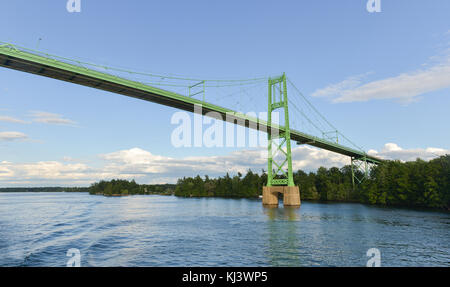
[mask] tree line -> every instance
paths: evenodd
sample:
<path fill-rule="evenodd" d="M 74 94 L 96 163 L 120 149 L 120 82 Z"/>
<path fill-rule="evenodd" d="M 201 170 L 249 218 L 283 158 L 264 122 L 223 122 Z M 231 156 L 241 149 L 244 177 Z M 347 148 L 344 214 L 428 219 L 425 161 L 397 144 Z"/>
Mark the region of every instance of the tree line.
<path fill-rule="evenodd" d="M 334 167 L 330 168 L 321 167 L 315 172 L 306 172 L 299 170 L 293 173 L 295 184 L 299 186 L 302 200 L 330 201 L 335 202 L 355 202 L 388 206 L 422 207 L 443 209 L 450 210 L 450 154 L 428 161 L 419 160 L 408 162 L 386 161 L 372 168 L 368 178 L 361 183 L 354 186 L 352 180 L 352 168 L 348 165 L 341 168 Z M 206 176 L 186 177 L 179 179 L 176 184 L 150 185 L 138 185 L 134 180 L 130 181 L 117 179 L 109 181 L 101 181 L 93 184 L 86 190 L 93 194 L 101 194 L 109 196 L 140 194 L 159 194 L 174 195 L 182 197 L 214 197 L 237 198 L 256 198 L 262 194 L 262 189 L 267 181 L 267 175 L 264 170 L 259 174 L 250 170 L 244 175 L 240 173 L 232 177 L 227 173 L 224 177 L 212 178 Z M 355 170 L 357 177 L 361 178 L 364 174 Z"/>
<path fill-rule="evenodd" d="M 114 179 L 110 181 L 101 181 L 93 184 L 87 189 L 90 194 L 93 194 L 109 196 L 122 196 L 142 194 L 173 194 L 174 186 L 173 184 L 149 185 L 141 185 L 136 183 L 134 179 L 130 181 L 118 179 Z"/>
<path fill-rule="evenodd" d="M 417 160 L 412 162 L 386 161 L 372 168 L 368 178 L 354 188 L 352 180 L 352 166 L 345 166 L 341 168 L 334 167 L 330 168 L 321 167 L 315 172 L 307 173 L 301 170 L 294 173 L 294 183 L 300 187 L 302 200 L 311 200 L 345 202 L 355 202 L 391 206 L 424 207 L 450 210 L 450 155 L 445 155 L 430 161 Z M 263 187 L 267 181 L 267 175 L 264 171 L 260 175 L 249 170 L 245 176 L 240 173 L 232 177 L 228 173 L 223 177 L 211 179 L 207 176 L 203 178 L 199 176 L 179 179 L 175 188 L 175 195 L 186 197 L 217 197 L 254 198 L 261 195 Z M 356 175 L 360 178 L 364 175 L 359 171 L 355 171 Z"/>
<path fill-rule="evenodd" d="M 450 210 L 450 155 L 446 155 L 427 162 L 419 159 L 415 161 L 403 163 L 398 161 L 389 161 L 373 169 L 369 179 L 361 187 L 361 198 L 364 202 L 372 204 L 414 206 L 421 207 L 440 208 Z"/>

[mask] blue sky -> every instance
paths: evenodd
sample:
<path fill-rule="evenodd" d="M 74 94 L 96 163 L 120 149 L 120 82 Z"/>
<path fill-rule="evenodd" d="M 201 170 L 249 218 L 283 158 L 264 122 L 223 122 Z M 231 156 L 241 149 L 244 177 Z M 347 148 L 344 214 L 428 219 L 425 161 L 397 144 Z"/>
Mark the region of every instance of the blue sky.
<path fill-rule="evenodd" d="M 284 72 L 308 98 L 331 122 L 356 143 L 381 156 L 405 160 L 421 157 L 427 159 L 450 151 L 450 96 L 450 2 L 446 0 L 424 1 L 382 0 L 382 13 L 367 13 L 366 0 L 318 1 L 131 1 L 82 0 L 82 13 L 67 13 L 65 0 L 55 1 L 51 0 L 33 1 L 18 0 L 2 2 L 2 11 L 9 11 L 0 18 L 0 40 L 55 54 L 133 70 L 205 78 L 246 78 L 276 75 Z M 210 173 L 215 175 L 251 168 L 259 169 L 265 166 L 263 158 L 242 156 L 251 154 L 244 148 L 174 148 L 171 144 L 171 131 L 176 127 L 170 123 L 174 109 L 122 96 L 1 68 L 0 76 L 0 186 L 69 185 L 85 185 L 100 178 L 116 177 L 135 178 L 141 182 L 173 182 L 178 176 Z M 304 147 L 295 147 L 294 167 L 313 170 L 321 165 L 343 165 L 349 160 L 333 154 Z"/>

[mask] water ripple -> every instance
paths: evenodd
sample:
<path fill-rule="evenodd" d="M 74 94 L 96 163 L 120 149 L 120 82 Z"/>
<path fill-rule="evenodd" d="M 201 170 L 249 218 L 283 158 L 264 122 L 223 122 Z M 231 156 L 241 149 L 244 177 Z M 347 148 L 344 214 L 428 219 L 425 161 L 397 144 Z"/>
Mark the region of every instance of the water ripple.
<path fill-rule="evenodd" d="M 368 259 L 366 253 L 369 248 L 378 248 L 381 252 L 383 266 L 450 266 L 450 214 L 446 213 L 370 207 L 359 204 L 336 204 L 304 203 L 300 209 L 282 208 L 263 208 L 259 200 L 232 200 L 213 198 L 188 199 L 163 196 L 138 196 L 115 198 L 66 193 L 22 193 L 8 194 L 2 193 L 0 200 L 0 266 L 65 266 L 68 259 L 66 253 L 69 248 L 80 249 L 82 266 L 365 266 Z"/>

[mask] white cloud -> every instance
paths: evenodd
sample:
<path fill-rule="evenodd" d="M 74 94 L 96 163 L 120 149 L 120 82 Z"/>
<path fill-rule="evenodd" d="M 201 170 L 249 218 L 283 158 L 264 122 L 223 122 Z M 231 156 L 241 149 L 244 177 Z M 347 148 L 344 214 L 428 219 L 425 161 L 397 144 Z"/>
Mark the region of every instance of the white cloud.
<path fill-rule="evenodd" d="M 209 157 L 205 156 L 188 157 L 179 159 L 154 155 L 147 151 L 138 148 L 134 148 L 129 150 L 124 150 L 108 154 L 101 155 L 101 158 L 107 161 L 104 169 L 122 174 L 133 174 L 138 176 L 155 175 L 166 176 L 171 176 L 174 182 L 178 177 L 191 176 L 198 174 L 207 174 L 211 176 L 222 175 L 228 172 L 233 173 L 244 172 L 249 168 L 258 168 L 258 170 L 265 167 L 261 164 L 266 160 L 262 158 L 260 150 L 252 150 L 233 152 L 227 155 L 221 156 L 213 156 Z"/>
<path fill-rule="evenodd" d="M 75 162 L 76 160 L 71 157 L 67 156 L 64 156 L 63 159 L 64 162 Z"/>
<path fill-rule="evenodd" d="M 324 88 L 316 90 L 311 96 L 316 97 L 330 97 L 335 96 L 340 94 L 344 91 L 349 90 L 356 88 L 361 84 L 362 80 L 367 74 L 361 74 L 363 75 L 358 75 L 349 77 L 341 82 L 333 84 L 331 84 Z"/>
<path fill-rule="evenodd" d="M 88 185 L 98 180 L 115 178 L 134 179 L 141 183 L 175 183 L 177 179 L 185 176 L 208 175 L 212 177 L 222 176 L 227 173 L 234 174 L 238 172 L 245 174 L 249 168 L 258 173 L 263 169 L 267 171 L 267 151 L 263 149 L 244 150 L 232 152 L 226 155 L 218 156 L 194 156 L 177 159 L 153 154 L 148 151 L 138 148 L 132 148 L 98 156 L 105 162 L 99 167 L 95 168 L 85 163 L 75 162 L 72 158 L 70 162 L 64 161 L 46 161 L 31 163 L 22 163 L 0 162 L 0 184 L 5 185 L 47 186 L 52 185 Z M 323 150 L 319 150 L 308 146 L 300 146 L 292 150 L 294 165 L 294 169 L 314 170 L 321 166 L 342 166 L 349 163 L 349 159 L 345 157 Z"/>
<path fill-rule="evenodd" d="M 227 172 L 234 175 L 238 172 L 245 174 L 248 169 L 259 172 L 263 169 L 267 171 L 267 153 L 265 149 L 242 150 L 219 156 L 194 156 L 176 159 L 176 158 L 155 155 L 148 151 L 138 148 L 134 148 L 105 154 L 99 156 L 103 163 L 99 168 L 71 159 L 71 161 L 44 161 L 32 163 L 22 163 L 0 162 L 0 184 L 4 186 L 50 186 L 55 185 L 72 186 L 85 186 L 102 179 L 120 178 L 125 179 L 135 179 L 141 183 L 175 183 L 177 179 L 186 176 L 207 175 L 211 177 L 224 176 Z M 330 167 L 334 166 L 339 167 L 350 164 L 350 158 L 334 153 L 304 145 L 293 148 L 292 153 L 294 170 L 316 171 L 320 166 Z M 437 148 L 415 149 L 404 149 L 393 143 L 387 143 L 381 151 L 370 150 L 369 154 L 378 156 L 387 159 L 414 160 L 419 157 L 425 160 L 429 160 L 440 155 L 450 154 L 450 150 Z M 281 161 L 275 156 L 275 160 Z"/>
<path fill-rule="evenodd" d="M 78 163 L 72 164 L 65 164 L 54 161 L 46 161 L 48 162 L 24 163 L 0 162 L 0 182 L 11 184 L 18 184 L 18 185 L 30 183 L 37 185 L 42 185 L 46 186 L 61 183 L 74 184 L 76 185 L 80 183 L 84 184 L 90 181 L 101 177 L 101 174 L 98 174 L 86 165 Z"/>
<path fill-rule="evenodd" d="M 25 124 L 28 122 L 19 119 L 8 116 L 0 116 L 0 121 L 8 122 L 13 123 Z"/>
<path fill-rule="evenodd" d="M 39 111 L 35 111 L 30 114 L 33 119 L 33 122 L 45 123 L 48 124 L 65 125 L 69 125 L 73 126 L 77 124 L 76 122 L 69 119 L 63 118 L 62 115 L 58 114 L 51 113 Z"/>
<path fill-rule="evenodd" d="M 404 149 L 394 143 L 387 143 L 384 147 L 380 152 L 373 150 L 368 151 L 368 154 L 380 157 L 385 159 L 407 161 L 413 161 L 419 158 L 425 160 L 429 160 L 446 154 L 450 154 L 450 150 L 445 150 L 447 149 L 428 147 L 430 148 L 422 148 Z"/>
<path fill-rule="evenodd" d="M 28 138 L 28 136 L 23 133 L 19 132 L 0 132 L 0 141 L 11 141 L 20 140 L 24 140 Z"/>
<path fill-rule="evenodd" d="M 432 65 L 427 68 L 405 73 L 392 77 L 367 83 L 363 83 L 363 75 L 350 77 L 339 83 L 333 84 L 321 89 L 316 90 L 312 95 L 317 97 L 322 96 L 332 97 L 334 102 L 338 103 L 347 102 L 359 102 L 372 100 L 393 99 L 406 103 L 417 100 L 418 97 L 427 93 L 444 89 L 450 88 L 450 56 L 440 57 L 439 63 Z"/>

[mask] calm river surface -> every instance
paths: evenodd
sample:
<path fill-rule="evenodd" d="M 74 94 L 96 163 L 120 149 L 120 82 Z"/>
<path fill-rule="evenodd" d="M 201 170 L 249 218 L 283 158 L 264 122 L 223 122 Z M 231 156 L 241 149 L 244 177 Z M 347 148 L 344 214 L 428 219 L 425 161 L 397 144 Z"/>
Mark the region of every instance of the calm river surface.
<path fill-rule="evenodd" d="M 263 208 L 260 200 L 208 199 L 187 199 L 168 196 L 135 196 L 115 198 L 89 195 L 85 193 L 0 193 L 0 266 L 66 266 L 68 249 L 77 248 L 81 254 L 81 266 L 365 266 L 368 259 L 366 253 L 369 248 L 377 248 L 381 251 L 381 266 L 450 266 L 450 213 L 373 207 L 356 204 L 327 204 L 303 202 L 301 209 L 271 209 Z"/>

